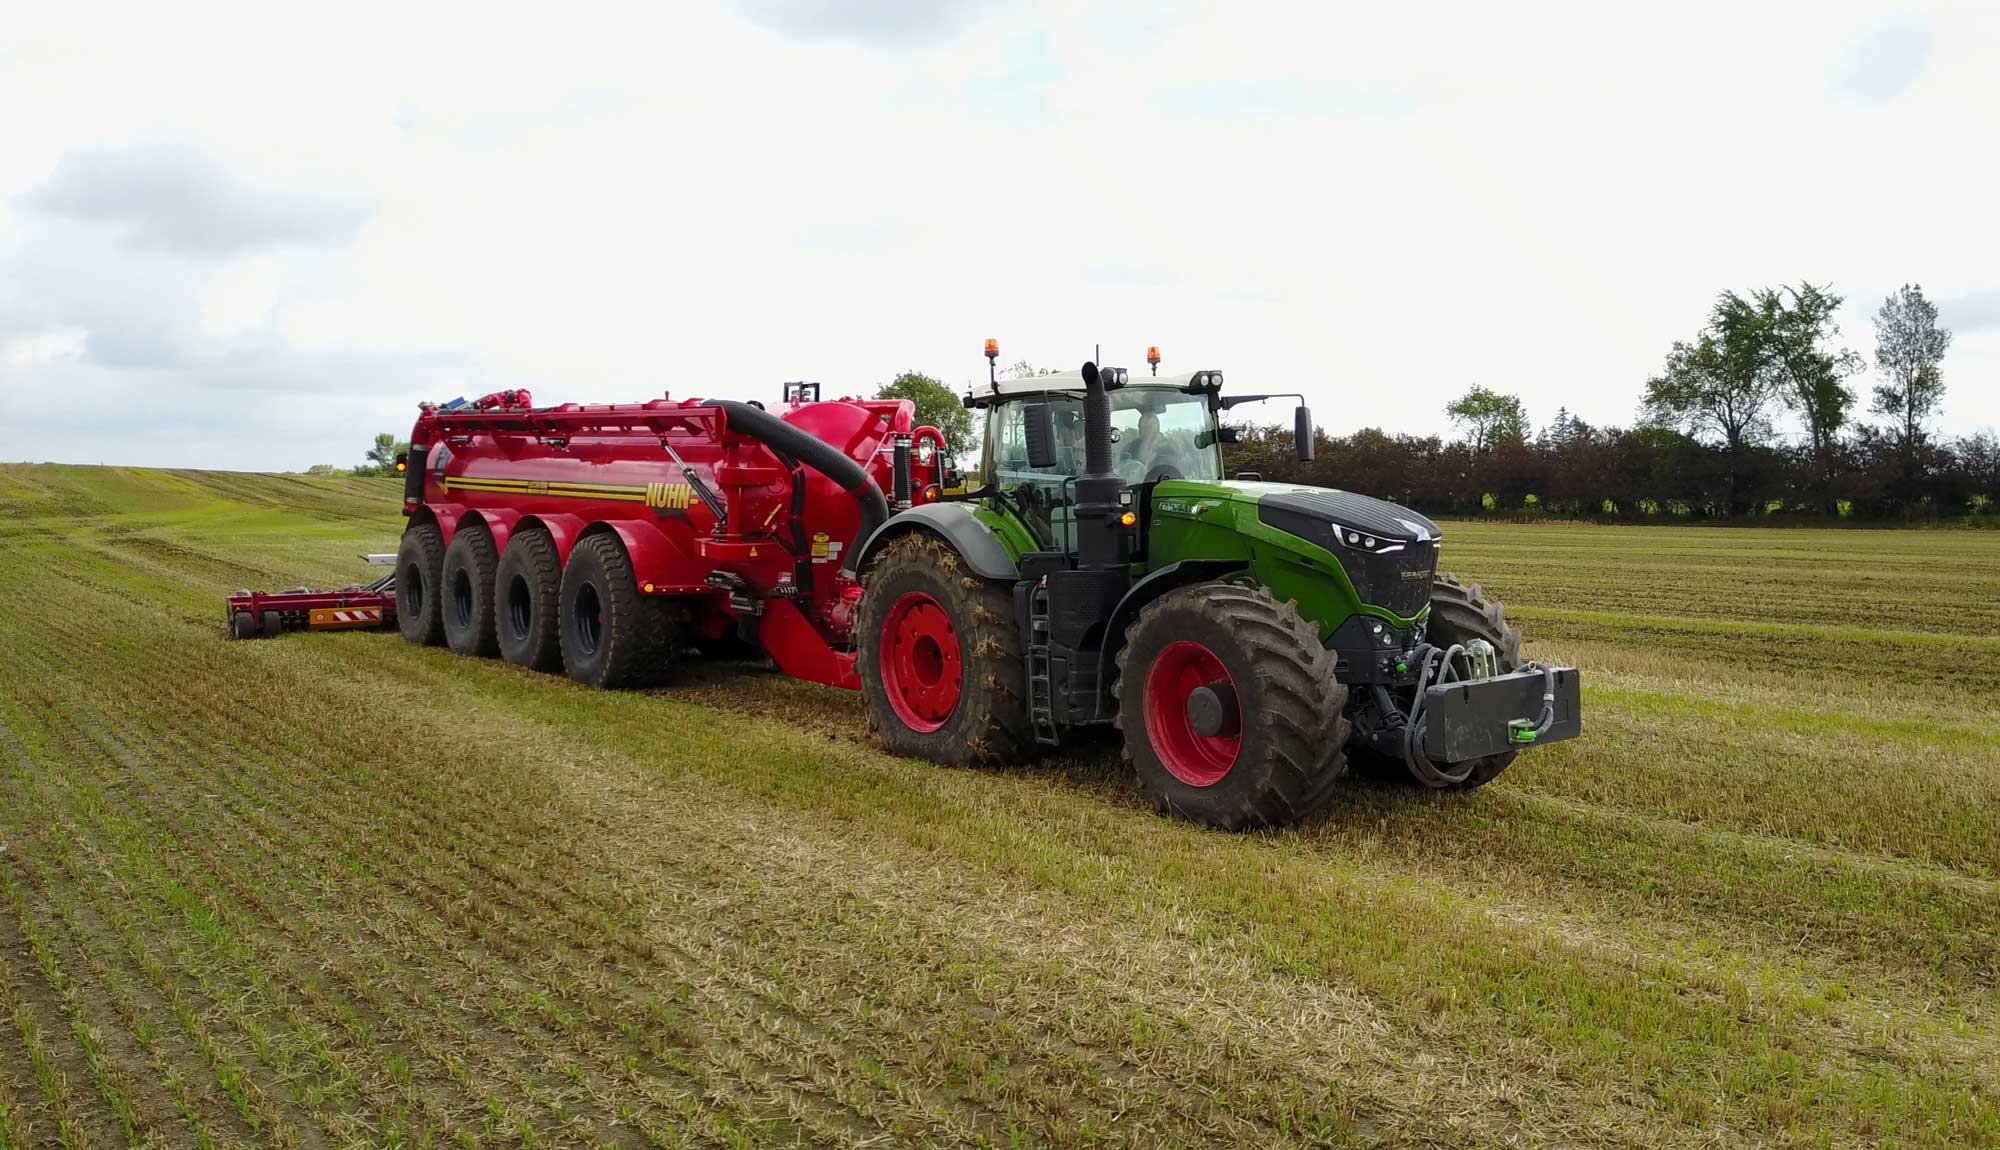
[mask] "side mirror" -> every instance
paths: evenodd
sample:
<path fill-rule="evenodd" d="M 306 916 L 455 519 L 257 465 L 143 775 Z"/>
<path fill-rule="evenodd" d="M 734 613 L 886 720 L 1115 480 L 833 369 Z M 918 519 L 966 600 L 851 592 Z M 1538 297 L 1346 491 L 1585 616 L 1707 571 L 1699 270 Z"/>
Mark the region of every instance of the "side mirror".
<path fill-rule="evenodd" d="M 1028 464 L 1031 469 L 1039 470 L 1053 467 L 1057 463 L 1052 413 L 1049 403 L 1043 402 L 1030 402 L 1024 408 L 1024 427 Z"/>
<path fill-rule="evenodd" d="M 1239 429 L 1232 425 L 1222 425 L 1217 428 L 1217 442 L 1221 444 L 1237 445 L 1240 441 Z"/>
<path fill-rule="evenodd" d="M 1295 410 L 1295 440 L 1298 461 L 1302 463 L 1312 463 L 1315 455 L 1314 428 L 1309 409 L 1301 404 Z"/>

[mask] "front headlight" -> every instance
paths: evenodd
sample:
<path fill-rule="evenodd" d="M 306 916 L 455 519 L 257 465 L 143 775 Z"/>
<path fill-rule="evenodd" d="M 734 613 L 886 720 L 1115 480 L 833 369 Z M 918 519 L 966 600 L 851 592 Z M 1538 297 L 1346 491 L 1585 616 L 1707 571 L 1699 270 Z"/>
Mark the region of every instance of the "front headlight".
<path fill-rule="evenodd" d="M 1388 554 L 1401 550 L 1405 545 L 1404 541 L 1380 538 L 1336 523 L 1330 524 L 1336 539 L 1352 549 L 1373 554 Z"/>

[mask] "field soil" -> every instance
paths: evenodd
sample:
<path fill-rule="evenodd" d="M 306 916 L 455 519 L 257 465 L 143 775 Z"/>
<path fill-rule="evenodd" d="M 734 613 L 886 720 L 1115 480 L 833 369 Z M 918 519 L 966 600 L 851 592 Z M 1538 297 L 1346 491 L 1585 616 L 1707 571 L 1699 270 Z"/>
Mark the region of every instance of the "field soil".
<path fill-rule="evenodd" d="M 868 739 L 858 696 L 788 681 L 754 662 L 691 661 L 667 689 L 613 694 L 369 632 L 226 641 L 224 593 L 366 579 L 356 553 L 396 547 L 396 481 L 37 466 L 0 466 L 0 1146 L 1647 1146 L 2000 1146 L 2000 532 L 1623 528 L 1446 524 L 1445 564 L 1506 600 L 1534 655 L 1586 669 L 1584 738 L 1534 752 L 1483 791 L 1441 796 L 1355 782 L 1322 820 L 1280 833 L 1229 836 L 1153 815 L 1102 738 L 1025 770 L 954 770 L 883 756 Z"/>

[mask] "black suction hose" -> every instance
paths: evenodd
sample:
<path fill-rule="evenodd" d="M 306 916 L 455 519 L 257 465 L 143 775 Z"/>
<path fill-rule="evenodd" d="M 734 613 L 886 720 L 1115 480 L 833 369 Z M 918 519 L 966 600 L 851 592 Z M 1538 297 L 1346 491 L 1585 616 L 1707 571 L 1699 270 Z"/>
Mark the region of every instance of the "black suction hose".
<path fill-rule="evenodd" d="M 851 574 L 862 545 L 889 516 L 888 501 L 880 488 L 861 465 L 826 442 L 795 427 L 761 409 L 739 401 L 709 399 L 704 405 L 722 410 L 729 430 L 753 439 L 816 470 L 842 487 L 856 502 L 861 518 L 860 532 L 853 546 L 847 549 L 845 565 Z"/>

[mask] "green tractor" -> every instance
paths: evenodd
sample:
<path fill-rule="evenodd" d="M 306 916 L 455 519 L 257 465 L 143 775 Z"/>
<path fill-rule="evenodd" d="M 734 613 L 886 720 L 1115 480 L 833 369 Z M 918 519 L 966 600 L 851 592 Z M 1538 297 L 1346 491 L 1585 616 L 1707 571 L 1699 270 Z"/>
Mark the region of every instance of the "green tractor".
<path fill-rule="evenodd" d="M 1523 662 L 1520 634 L 1479 587 L 1436 572 L 1441 533 L 1435 522 L 1396 504 L 1343 491 L 1223 477 L 1219 412 L 1241 403 L 1289 396 L 1223 396 L 1220 371 L 1130 379 L 1124 370 L 1086 364 L 1076 373 L 997 381 L 964 401 L 986 417 L 982 487 L 900 512 L 862 543 L 856 662 L 873 727 L 890 752 L 951 764 L 1021 762 L 1058 745 L 1071 727 L 1109 723 L 1121 729 L 1125 754 L 1156 808 L 1216 827 L 1246 829 L 1289 824 L 1324 809 L 1351 767 L 1436 788 L 1474 788 L 1494 779 L 1523 749 L 1580 733 L 1578 672 Z M 1300 461 L 1313 458 L 1311 417 L 1301 399 L 1294 422 Z"/>

